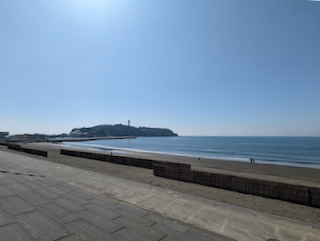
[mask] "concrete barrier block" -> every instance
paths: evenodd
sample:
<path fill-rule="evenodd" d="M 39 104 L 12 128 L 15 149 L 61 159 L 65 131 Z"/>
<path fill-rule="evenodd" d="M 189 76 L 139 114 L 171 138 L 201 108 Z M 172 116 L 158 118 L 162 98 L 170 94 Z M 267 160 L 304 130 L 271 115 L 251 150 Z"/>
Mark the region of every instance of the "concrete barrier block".
<path fill-rule="evenodd" d="M 149 169 L 153 169 L 153 161 L 151 160 L 144 160 L 146 161 L 145 164 L 145 168 Z"/>
<path fill-rule="evenodd" d="M 152 169 L 153 169 L 153 162 L 151 160 L 143 159 L 138 159 L 138 166 L 143 168 Z"/>
<path fill-rule="evenodd" d="M 171 162 L 161 161 L 154 160 L 153 162 L 152 160 L 153 164 L 162 165 L 168 166 L 170 167 L 182 169 L 186 169 L 191 170 L 191 166 L 190 164 L 178 163 Z"/>
<path fill-rule="evenodd" d="M 211 186 L 224 189 L 228 189 L 229 191 L 230 186 L 229 184 L 228 175 L 213 173 L 212 172 L 211 179 Z"/>
<path fill-rule="evenodd" d="M 124 165 L 132 165 L 132 158 L 126 157 L 124 157 L 124 158 L 123 162 L 124 160 Z"/>
<path fill-rule="evenodd" d="M 116 163 L 120 164 L 124 164 L 124 157 L 122 157 L 118 156 L 117 158 L 117 162 Z"/>
<path fill-rule="evenodd" d="M 187 169 L 180 169 L 179 173 L 180 177 L 179 180 L 187 182 L 194 182 L 194 171 Z"/>
<path fill-rule="evenodd" d="M 277 183 L 277 185 L 278 199 L 292 202 L 301 204 L 310 205 L 310 196 L 309 187 L 304 186 L 294 185 L 282 183 Z"/>
<path fill-rule="evenodd" d="M 228 176 L 229 188 L 227 189 L 234 191 L 236 191 L 242 193 L 248 193 L 249 188 L 249 184 L 246 178 L 238 177 L 234 176 L 230 176 L 229 178 Z"/>
<path fill-rule="evenodd" d="M 9 144 L 6 146 L 10 149 L 11 149 L 15 150 L 20 151 L 20 147 L 21 149 L 20 145 L 14 144 Z"/>
<path fill-rule="evenodd" d="M 278 198 L 277 183 L 275 182 L 265 181 L 264 180 L 262 184 L 262 188 L 261 192 L 262 190 L 261 196 L 270 198 L 274 198 L 276 199 Z"/>
<path fill-rule="evenodd" d="M 311 206 L 320 208 L 320 188 L 310 187 L 310 194 Z"/>
<path fill-rule="evenodd" d="M 211 186 L 211 173 L 199 171 L 194 171 L 193 176 L 194 174 L 194 181 L 195 183 L 207 186 Z"/>
<path fill-rule="evenodd" d="M 137 166 L 138 168 L 138 159 L 134 158 L 132 158 L 131 161 L 131 165 L 133 166 Z"/>
<path fill-rule="evenodd" d="M 168 176 L 168 168 L 167 166 L 155 164 L 153 167 L 155 177 L 156 176 L 167 178 Z"/>
<path fill-rule="evenodd" d="M 142 159 L 137 159 L 138 168 L 139 167 L 144 167 L 144 163 Z"/>
<path fill-rule="evenodd" d="M 172 166 L 167 166 L 168 178 L 176 180 L 179 180 L 180 177 L 179 168 Z"/>
<path fill-rule="evenodd" d="M 109 156 L 107 155 L 101 154 L 100 157 L 101 159 L 99 160 L 104 161 L 108 162 L 109 160 Z"/>
<path fill-rule="evenodd" d="M 190 164 L 178 163 L 178 168 L 179 166 L 180 170 L 184 169 L 185 170 L 191 170 L 191 165 Z"/>

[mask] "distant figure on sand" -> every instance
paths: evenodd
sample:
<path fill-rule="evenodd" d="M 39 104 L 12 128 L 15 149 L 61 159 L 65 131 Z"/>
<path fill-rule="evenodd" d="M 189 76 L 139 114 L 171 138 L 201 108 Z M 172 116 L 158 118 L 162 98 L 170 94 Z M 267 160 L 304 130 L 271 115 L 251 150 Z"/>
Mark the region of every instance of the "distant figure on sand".
<path fill-rule="evenodd" d="M 252 158 L 250 158 L 250 162 L 251 164 L 255 164 L 255 160 Z"/>
<path fill-rule="evenodd" d="M 253 164 L 253 158 L 250 158 L 250 163 Z"/>

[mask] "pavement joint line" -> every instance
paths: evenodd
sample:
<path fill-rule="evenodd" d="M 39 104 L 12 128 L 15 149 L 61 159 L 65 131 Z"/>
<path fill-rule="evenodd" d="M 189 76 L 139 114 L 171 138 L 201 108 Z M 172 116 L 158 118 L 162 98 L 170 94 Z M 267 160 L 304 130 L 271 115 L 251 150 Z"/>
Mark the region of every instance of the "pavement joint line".
<path fill-rule="evenodd" d="M 63 225 L 70 224 L 70 223 L 82 220 L 82 219 L 85 220 L 84 218 L 80 217 L 80 218 L 73 220 L 65 222 L 62 222 Z"/>
<path fill-rule="evenodd" d="M 71 233 L 69 234 L 54 240 L 52 241 L 58 241 L 70 236 L 75 235 L 74 231 L 73 233 Z"/>
<path fill-rule="evenodd" d="M 146 198 L 138 202 L 135 203 L 137 204 L 143 202 L 155 196 L 156 196 L 156 194 L 152 194 L 154 195 L 149 196 Z"/>
<path fill-rule="evenodd" d="M 164 239 L 170 235 L 166 234 L 165 236 L 158 240 L 160 241 Z"/>
<path fill-rule="evenodd" d="M 110 233 L 112 234 L 121 230 L 125 228 L 126 228 L 126 226 L 122 226 L 122 227 Z"/>
<path fill-rule="evenodd" d="M 122 217 L 124 217 L 124 215 L 119 216 L 112 219 L 111 220 L 113 221 Z"/>
<path fill-rule="evenodd" d="M 18 221 L 13 221 L 15 222 L 6 223 L 2 225 L 0 225 L 0 227 L 2 227 L 14 224 L 19 223 Z"/>
<path fill-rule="evenodd" d="M 72 224 L 70 223 L 76 222 L 82 220 L 87 221 L 85 218 L 81 217 L 79 219 L 73 220 L 63 223 L 63 225 L 68 224 Z"/>
<path fill-rule="evenodd" d="M 13 217 L 22 215 L 34 212 L 39 211 L 41 210 L 39 209 L 33 209 L 35 210 L 31 210 L 26 212 L 15 214 L 12 215 Z M 48 204 L 47 202 L 46 204 Z"/>

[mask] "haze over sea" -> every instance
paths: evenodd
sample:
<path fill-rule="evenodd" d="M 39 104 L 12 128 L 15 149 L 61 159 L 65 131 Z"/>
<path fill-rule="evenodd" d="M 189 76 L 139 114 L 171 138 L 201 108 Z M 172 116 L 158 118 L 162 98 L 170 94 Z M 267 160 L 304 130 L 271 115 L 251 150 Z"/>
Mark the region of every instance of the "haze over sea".
<path fill-rule="evenodd" d="M 135 139 L 102 140 L 82 142 L 71 142 L 63 143 L 64 145 L 116 152 L 122 152 L 128 150 L 162 153 L 177 155 L 192 156 L 200 158 L 205 158 L 220 159 L 228 161 L 243 161 L 248 162 L 251 157 L 255 159 L 256 163 L 261 163 L 287 165 L 310 167 L 311 168 L 320 168 L 320 137 L 247 137 L 197 136 L 180 136 L 178 137 L 139 137 Z"/>

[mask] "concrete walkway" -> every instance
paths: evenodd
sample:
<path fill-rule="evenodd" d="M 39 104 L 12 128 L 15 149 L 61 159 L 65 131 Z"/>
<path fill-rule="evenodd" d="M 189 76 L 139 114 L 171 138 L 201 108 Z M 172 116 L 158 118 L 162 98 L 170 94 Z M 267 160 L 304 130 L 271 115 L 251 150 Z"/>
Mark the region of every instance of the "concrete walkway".
<path fill-rule="evenodd" d="M 301 241 L 314 240 L 320 240 L 320 227 L 221 203 L 171 191 L 147 185 L 45 161 L 0 151 L 0 196 L 0 240 L 232 240 L 297 240 Z"/>

